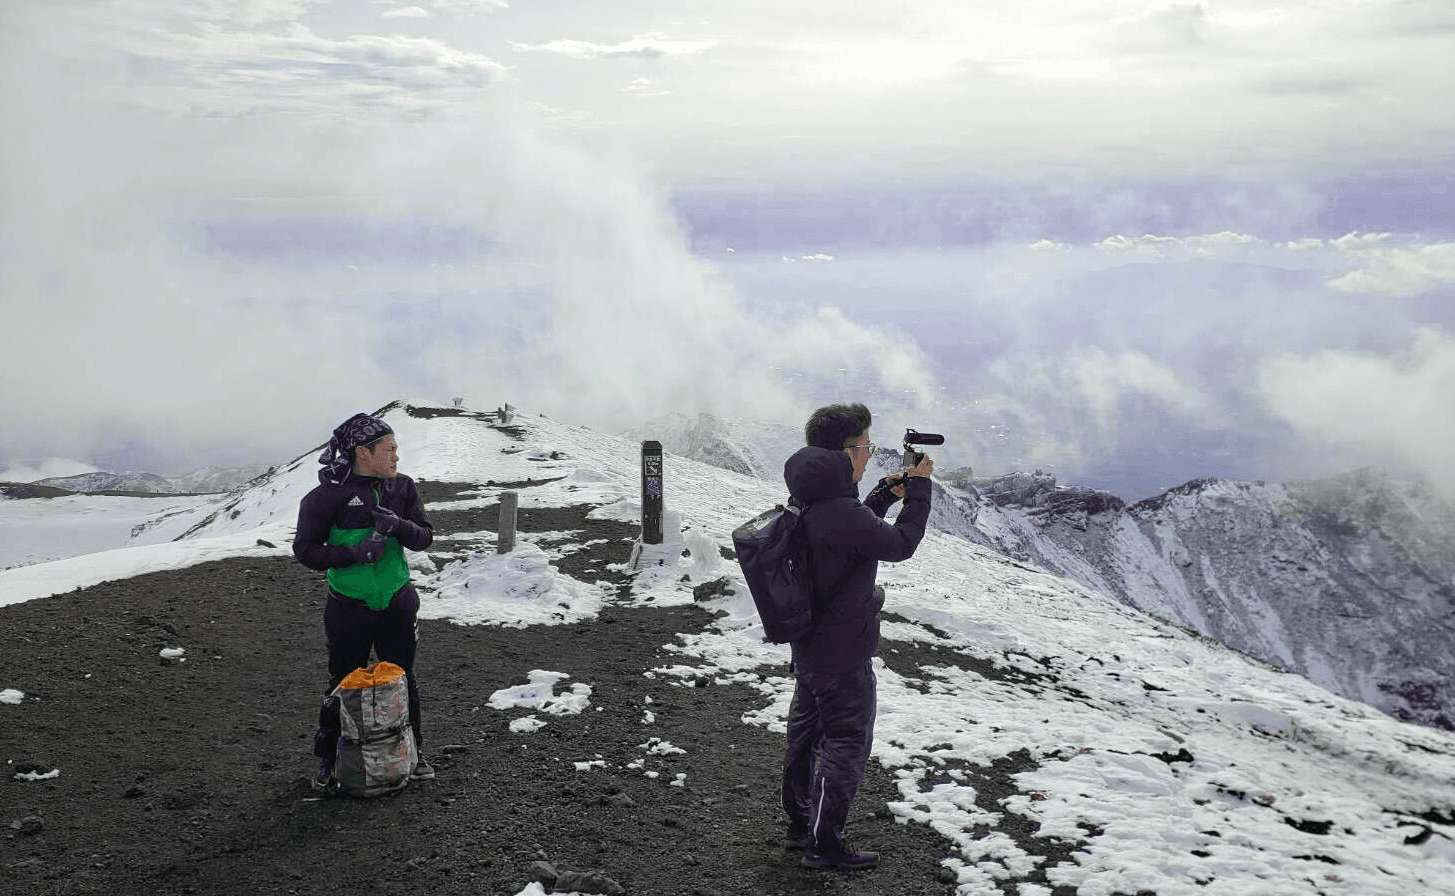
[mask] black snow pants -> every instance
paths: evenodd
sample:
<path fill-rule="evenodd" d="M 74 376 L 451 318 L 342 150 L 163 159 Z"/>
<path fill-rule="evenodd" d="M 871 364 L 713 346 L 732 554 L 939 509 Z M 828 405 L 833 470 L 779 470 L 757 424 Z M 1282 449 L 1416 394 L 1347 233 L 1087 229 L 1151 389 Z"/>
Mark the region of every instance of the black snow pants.
<path fill-rule="evenodd" d="M 781 799 L 793 831 L 807 830 L 821 849 L 831 849 L 841 842 L 851 803 L 860 785 L 871 751 L 876 713 L 876 679 L 869 659 L 861 667 L 842 674 L 821 674 L 798 669 L 796 687 L 787 724 L 787 743 Z"/>

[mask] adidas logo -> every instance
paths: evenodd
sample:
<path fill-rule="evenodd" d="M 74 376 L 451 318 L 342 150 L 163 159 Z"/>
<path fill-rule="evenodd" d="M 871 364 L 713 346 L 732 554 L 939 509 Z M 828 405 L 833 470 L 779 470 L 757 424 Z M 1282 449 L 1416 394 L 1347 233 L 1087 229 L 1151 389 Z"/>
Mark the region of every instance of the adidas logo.
<path fill-rule="evenodd" d="M 354 495 L 348 503 L 348 506 L 363 506 L 363 503 L 357 495 Z"/>

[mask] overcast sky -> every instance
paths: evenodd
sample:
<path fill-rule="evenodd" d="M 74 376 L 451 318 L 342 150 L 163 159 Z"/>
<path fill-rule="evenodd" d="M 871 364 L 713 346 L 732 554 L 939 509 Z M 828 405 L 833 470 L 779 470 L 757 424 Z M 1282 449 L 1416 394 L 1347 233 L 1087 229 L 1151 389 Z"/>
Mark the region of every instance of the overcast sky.
<path fill-rule="evenodd" d="M 1455 12 L 1448 2 L 1075 2 L 765 3 L 213 0 L 186 3 L 10 0 L 0 4 L 0 302 L 0 469 L 35 470 L 48 461 L 180 469 L 205 462 L 281 461 L 323 440 L 340 418 L 399 397 L 465 397 L 485 408 L 509 401 L 612 430 L 670 410 L 796 420 L 818 397 L 870 395 L 885 412 L 875 440 L 892 443 L 891 423 L 953 433 L 956 460 L 987 474 L 1034 465 L 1135 498 L 1200 474 L 1293 479 L 1370 461 L 1427 472 L 1455 490 L 1455 266 Z"/>

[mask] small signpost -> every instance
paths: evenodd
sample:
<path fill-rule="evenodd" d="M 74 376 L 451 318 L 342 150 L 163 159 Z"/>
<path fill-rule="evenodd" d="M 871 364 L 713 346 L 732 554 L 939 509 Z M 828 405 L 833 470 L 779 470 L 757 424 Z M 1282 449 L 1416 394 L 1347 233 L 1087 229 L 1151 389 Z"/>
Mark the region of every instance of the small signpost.
<path fill-rule="evenodd" d="M 499 516 L 497 554 L 507 554 L 512 552 L 515 546 L 516 523 L 518 504 L 518 493 L 514 491 L 506 491 L 499 494 Z"/>
<path fill-rule="evenodd" d="M 660 442 L 653 440 L 643 441 L 641 450 L 642 466 L 642 535 L 641 540 L 643 544 L 661 544 L 663 540 L 662 524 L 663 508 L 663 451 Z"/>

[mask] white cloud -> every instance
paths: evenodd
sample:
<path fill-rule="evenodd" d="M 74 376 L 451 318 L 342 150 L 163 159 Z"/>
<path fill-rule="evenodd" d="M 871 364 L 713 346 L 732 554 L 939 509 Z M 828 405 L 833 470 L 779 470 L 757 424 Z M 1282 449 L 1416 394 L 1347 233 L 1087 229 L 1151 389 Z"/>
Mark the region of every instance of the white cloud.
<path fill-rule="evenodd" d="M 1396 298 L 1413 297 L 1436 287 L 1455 285 L 1455 242 L 1392 248 L 1379 247 L 1354 249 L 1340 248 L 1359 257 L 1364 266 L 1331 281 L 1329 285 L 1340 292 L 1365 293 Z"/>
<path fill-rule="evenodd" d="M 1122 253 L 1149 256 L 1160 255 L 1163 250 L 1181 245 L 1181 241 L 1174 237 L 1147 235 L 1140 237 L 1129 237 L 1122 235 L 1113 235 L 1096 244 L 1099 249 L 1109 253 Z"/>
<path fill-rule="evenodd" d="M 1356 251 L 1386 244 L 1393 238 L 1393 234 L 1387 233 L 1363 233 L 1355 232 L 1329 241 L 1330 245 L 1342 251 Z"/>
<path fill-rule="evenodd" d="M 1096 244 L 1096 248 L 1110 254 L 1128 254 L 1146 257 L 1168 257 L 1178 253 L 1188 253 L 1206 257 L 1218 256 L 1239 248 L 1264 245 L 1265 241 L 1252 236 L 1225 231 L 1217 233 L 1188 237 L 1171 237 L 1148 234 L 1140 237 L 1117 235 L 1109 237 Z"/>
<path fill-rule="evenodd" d="M 690 413 L 705 411 L 755 419 L 780 419 L 798 414 L 797 397 L 783 382 L 784 370 L 802 369 L 831 380 L 836 369 L 894 392 L 929 393 L 935 381 L 918 349 L 829 308 L 782 322 L 765 322 L 750 315 L 711 265 L 693 255 L 664 195 L 604 160 L 521 129 L 492 144 L 487 151 L 504 168 L 485 174 L 493 198 L 483 226 L 499 237 L 498 259 L 517 259 L 536 272 L 550 326 L 536 341 L 481 350 L 478 340 L 449 353 L 433 352 L 431 362 L 446 376 L 473 392 L 522 396 L 516 404 L 533 404 L 582 422 L 609 428 L 674 410 Z M 461 170 L 450 159 L 472 147 L 459 146 L 443 159 L 431 159 L 427 170 Z"/>
<path fill-rule="evenodd" d="M 511 42 L 514 50 L 524 53 L 549 53 L 577 59 L 606 59 L 637 58 L 652 59 L 692 55 L 705 52 L 719 45 L 717 40 L 695 41 L 671 40 L 665 35 L 655 31 L 617 44 L 605 44 L 579 40 L 558 40 L 536 45 Z"/>
<path fill-rule="evenodd" d="M 1389 233 L 1352 233 L 1333 239 L 1311 237 L 1284 241 L 1272 241 L 1232 231 L 1192 236 L 1176 237 L 1147 234 L 1136 238 L 1117 234 L 1093 244 L 1093 249 L 1110 258 L 1126 257 L 1140 261 L 1221 260 L 1262 264 L 1284 268 L 1311 268 L 1330 271 L 1328 285 L 1337 292 L 1370 294 L 1398 298 L 1413 297 L 1434 288 L 1455 285 L 1455 242 L 1424 242 L 1412 237 L 1398 237 Z M 1043 241 L 1030 247 L 1036 251 L 1056 248 L 1055 242 Z"/>
<path fill-rule="evenodd" d="M 1113 20 L 1118 44 L 1124 48 L 1139 51 L 1164 51 L 1184 49 L 1202 44 L 1206 38 L 1209 25 L 1207 11 L 1201 2 L 1191 3 L 1177 3 Z"/>
<path fill-rule="evenodd" d="M 482 55 L 461 51 L 432 38 L 400 36 L 355 35 L 339 39 L 324 38 L 295 22 L 281 32 L 227 32 L 209 29 L 194 40 L 178 37 L 173 44 L 184 49 L 180 55 L 198 70 L 230 83 L 260 83 L 274 89 L 297 85 L 308 86 L 355 82 L 392 84 L 411 89 L 485 86 L 504 72 L 504 66 Z"/>
<path fill-rule="evenodd" d="M 1067 360 L 1067 371 L 1077 393 L 1084 398 L 1100 429 L 1108 432 L 1117 429 L 1119 408 L 1127 397 L 1145 397 L 1181 417 L 1201 419 L 1210 424 L 1215 413 L 1211 402 L 1170 367 L 1140 352 L 1128 351 L 1112 354 L 1099 347 L 1072 350 Z"/>
<path fill-rule="evenodd" d="M 669 96 L 671 92 L 661 87 L 660 82 L 655 79 L 645 78 L 637 78 L 630 82 L 624 87 L 623 91 L 639 97 Z"/>
<path fill-rule="evenodd" d="M 1020 352 L 1006 352 L 989 365 L 985 382 L 971 390 L 986 418 L 1013 432 L 1021 462 L 1040 464 L 1092 464 L 1117 454 L 1123 441 L 1157 437 L 1145 427 L 1160 413 L 1189 422 L 1196 427 L 1216 427 L 1224 422 L 1224 414 L 1215 400 L 1170 366 L 1139 351 L 1126 349 L 1113 352 L 1097 347 L 1079 347 L 1054 355 Z M 985 460 L 995 454 L 997 463 L 1005 462 L 1000 446 L 985 445 Z"/>
<path fill-rule="evenodd" d="M 1353 232 L 1334 239 L 1307 238 L 1280 243 L 1277 247 L 1294 254 L 1321 256 L 1344 271 L 1327 282 L 1337 292 L 1366 294 L 1397 298 L 1409 298 L 1442 286 L 1455 285 L 1455 242 L 1423 242 L 1416 238 L 1397 236 L 1388 232 L 1370 233 Z M 1351 262 L 1358 266 L 1348 271 Z"/>
<path fill-rule="evenodd" d="M 567 110 L 642 154 L 671 176 L 845 179 L 861 174 L 1024 172 L 1054 164 L 1058 171 L 1206 172 L 1232 164 L 1275 177 L 1316 164 L 1368 171 L 1369 164 L 1445 163 L 1441 150 L 1455 139 L 1455 94 L 1419 86 L 1448 82 L 1455 39 L 1435 5 L 1296 0 L 1272 10 L 1249 4 L 1116 2 L 1103 5 L 922 2 L 907 8 L 810 0 L 779 6 L 767 17 L 750 5 L 708 0 L 684 23 L 664 4 L 632 4 L 606 11 L 587 3 L 563 26 L 553 4 L 514 4 L 505 15 L 495 0 L 397 0 L 369 8 L 385 11 L 384 29 L 412 14 L 408 31 L 480 56 L 499 56 L 503 45 L 522 53 L 516 84 L 524 99 Z M 224 114 L 301 105 L 325 112 L 331 97 L 347 109 L 400 105 L 421 113 L 477 98 L 401 89 L 396 82 L 353 78 L 350 53 L 323 72 L 314 58 L 255 62 L 223 40 L 199 48 L 213 63 L 184 56 L 178 63 L 205 80 L 171 108 Z M 156 32 L 201 37 L 177 20 L 204 21 L 228 35 L 298 23 L 327 40 L 347 42 L 361 26 L 354 4 L 275 0 L 165 4 L 152 0 L 114 0 L 91 7 L 105 37 L 83 53 L 94 59 L 140 51 L 141 61 L 113 80 L 114 89 L 146 93 L 157 73 Z M 669 101 L 642 103 L 657 90 L 589 79 L 541 58 L 646 60 L 693 56 L 692 76 L 672 83 Z M 562 26 L 572 28 L 567 40 L 543 40 Z M 488 30 L 464 17 L 490 14 Z"/>
<path fill-rule="evenodd" d="M 256 25 L 266 23 L 293 22 L 301 18 L 311 6 L 320 4 L 328 0 L 193 0 L 186 5 L 186 12 L 197 19 L 223 23 Z"/>
<path fill-rule="evenodd" d="M 831 84 L 840 89 L 864 88 L 878 90 L 930 81 L 950 79 L 965 73 L 967 64 L 974 63 L 973 54 L 961 43 L 876 36 L 844 40 L 813 39 L 787 45 L 784 49 L 800 57 L 803 75 L 816 81 Z"/>
<path fill-rule="evenodd" d="M 460 17 L 465 17 L 483 15 L 508 8 L 509 4 L 504 0 L 430 0 L 431 7 L 441 15 Z"/>
<path fill-rule="evenodd" d="M 138 6 L 135 18 L 120 22 L 77 20 L 83 44 L 124 52 L 145 75 L 130 93 L 108 88 L 129 102 L 150 104 L 174 112 L 219 116 L 248 115 L 277 111 L 320 115 L 335 119 L 359 112 L 392 108 L 406 114 L 437 111 L 503 79 L 507 68 L 488 56 L 460 48 L 436 37 L 358 33 L 337 37 L 323 35 L 300 19 L 308 4 L 279 2 L 251 4 L 240 18 L 226 15 L 231 5 L 219 2 L 197 8 L 183 7 L 181 13 L 188 16 L 182 28 L 163 17 L 156 7 Z M 389 11 L 399 15 L 415 15 L 410 9 Z"/>
<path fill-rule="evenodd" d="M 506 0 L 424 0 L 429 9 L 417 5 L 405 6 L 392 6 L 381 13 L 380 17 L 384 19 L 403 18 L 415 18 L 424 19 L 439 16 L 457 18 L 469 18 L 488 15 L 510 7 Z"/>
<path fill-rule="evenodd" d="M 1419 332 L 1407 357 L 1395 358 L 1364 352 L 1326 351 L 1309 356 L 1282 356 L 1265 361 L 1262 370 L 1262 390 L 1272 410 L 1315 441 L 1353 450 L 1370 451 L 1401 466 L 1411 466 L 1429 477 L 1449 495 L 1455 496 L 1455 464 L 1451 463 L 1450 447 L 1455 441 L 1455 336 L 1429 329 Z"/>

